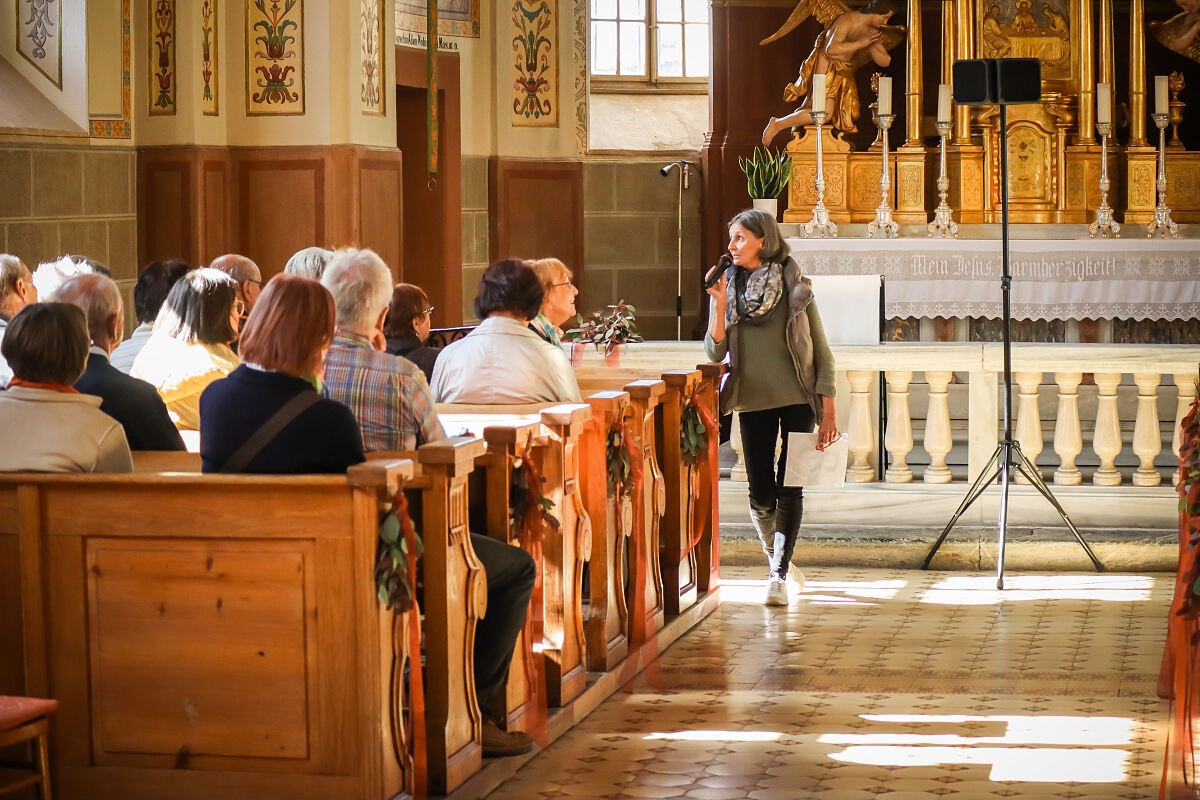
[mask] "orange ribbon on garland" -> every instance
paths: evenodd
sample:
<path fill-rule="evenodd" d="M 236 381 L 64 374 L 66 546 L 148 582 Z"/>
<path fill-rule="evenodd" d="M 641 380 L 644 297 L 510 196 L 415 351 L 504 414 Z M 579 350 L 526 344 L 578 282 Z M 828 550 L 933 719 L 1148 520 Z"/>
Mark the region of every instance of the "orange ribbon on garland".
<path fill-rule="evenodd" d="M 705 428 L 706 434 L 706 446 L 700 453 L 696 465 L 700 470 L 702 479 L 700 483 L 699 493 L 690 497 L 691 536 L 684 556 L 691 553 L 701 540 L 707 523 L 711 521 L 714 532 L 712 539 L 712 558 L 715 563 L 718 557 L 718 536 L 714 534 L 719 523 L 718 508 L 718 495 L 714 488 L 714 481 L 710 479 L 718 470 L 719 425 L 712 411 L 701 401 L 700 393 L 693 394 L 685 408 L 694 408 Z"/>

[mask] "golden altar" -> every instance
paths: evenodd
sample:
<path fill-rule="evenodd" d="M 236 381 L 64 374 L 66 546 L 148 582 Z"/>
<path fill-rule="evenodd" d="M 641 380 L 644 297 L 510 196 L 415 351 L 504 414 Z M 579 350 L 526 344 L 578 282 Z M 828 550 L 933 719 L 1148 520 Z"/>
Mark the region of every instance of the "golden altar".
<path fill-rule="evenodd" d="M 1088 223 L 1100 203 L 1101 148 L 1095 129 L 1095 85 L 1110 83 L 1120 103 L 1127 104 L 1128 125 L 1108 143 L 1109 202 L 1124 225 L 1122 236 L 1145 235 L 1142 226 L 1154 219 L 1159 132 L 1149 117 L 1145 55 L 1148 40 L 1143 0 L 1131 0 L 1128 85 L 1116 85 L 1112 0 L 941 0 L 941 51 L 928 54 L 940 60 L 940 83 L 950 83 L 951 66 L 956 59 L 984 57 L 1037 57 L 1042 63 L 1041 103 L 1008 107 L 1010 218 L 1017 223 Z M 908 48 L 903 65 L 897 60 L 888 71 L 904 84 L 903 129 L 892 130 L 895 147 L 889 161 L 893 216 L 900 224 L 924 224 L 937 206 L 938 148 L 926 97 L 936 106 L 937 86 L 921 83 L 924 55 L 920 46 Z M 1000 136 L 998 107 L 956 107 L 947 149 L 948 202 L 960 224 L 1000 222 Z M 838 132 L 825 127 L 822 136 L 823 169 L 826 185 L 824 201 L 834 222 L 865 222 L 873 219 L 880 200 L 880 143 L 856 151 Z M 1166 156 L 1167 198 L 1175 222 L 1200 222 L 1200 151 L 1189 151 L 1172 135 Z M 787 147 L 793 163 L 784 221 L 807 222 L 816 199 L 816 132 L 810 126 L 792 138 Z M 1179 126 L 1185 105 L 1178 100 L 1184 76 L 1171 75 L 1170 124 Z M 910 41 L 921 42 L 920 2 L 908 2 L 906 24 Z M 860 127 L 872 125 L 866 97 Z"/>

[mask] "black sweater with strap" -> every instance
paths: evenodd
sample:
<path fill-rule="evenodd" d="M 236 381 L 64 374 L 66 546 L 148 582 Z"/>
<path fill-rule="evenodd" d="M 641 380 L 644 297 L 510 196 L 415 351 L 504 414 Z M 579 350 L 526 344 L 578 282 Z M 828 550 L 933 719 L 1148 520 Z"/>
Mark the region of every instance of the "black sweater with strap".
<path fill-rule="evenodd" d="M 243 364 L 226 377 L 210 384 L 200 397 L 200 424 L 202 468 L 204 472 L 215 472 L 283 406 L 299 393 L 314 390 L 309 382 L 283 373 L 258 370 Z M 250 460 L 240 472 L 276 474 L 317 474 L 344 473 L 348 467 L 366 460 L 358 424 L 350 410 L 336 401 L 322 398 L 307 408 L 288 424 Z"/>

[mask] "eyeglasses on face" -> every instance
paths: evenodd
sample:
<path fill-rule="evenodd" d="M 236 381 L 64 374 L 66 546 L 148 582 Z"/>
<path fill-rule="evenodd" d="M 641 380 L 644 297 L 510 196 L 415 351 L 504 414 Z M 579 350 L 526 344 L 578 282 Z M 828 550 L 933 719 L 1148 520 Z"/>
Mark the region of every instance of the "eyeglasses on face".
<path fill-rule="evenodd" d="M 550 284 L 552 289 L 558 288 L 566 286 L 572 286 L 573 284 L 572 280 L 568 280 L 563 282 Z"/>
<path fill-rule="evenodd" d="M 436 306 L 431 305 L 423 311 L 423 314 L 427 315 L 431 315 L 434 310 L 435 310 Z"/>

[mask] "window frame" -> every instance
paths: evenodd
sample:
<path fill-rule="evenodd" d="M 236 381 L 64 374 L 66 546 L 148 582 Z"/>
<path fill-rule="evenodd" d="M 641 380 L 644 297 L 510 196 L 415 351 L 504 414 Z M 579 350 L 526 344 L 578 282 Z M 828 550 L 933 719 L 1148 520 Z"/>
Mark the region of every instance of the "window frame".
<path fill-rule="evenodd" d="M 593 55 L 591 47 L 592 15 L 591 2 L 587 2 L 588 60 L 587 67 L 591 93 L 658 94 L 707 94 L 711 71 L 711 3 L 709 17 L 703 24 L 708 28 L 710 53 L 709 74 L 703 77 L 658 76 L 658 40 L 660 23 L 656 20 L 658 0 L 645 0 L 646 15 L 645 19 L 646 33 L 647 75 L 643 77 L 616 75 L 599 75 L 592 72 Z M 685 19 L 678 22 L 661 23 L 665 25 L 677 25 L 681 28 L 683 56 L 686 65 L 686 27 L 688 23 Z"/>

